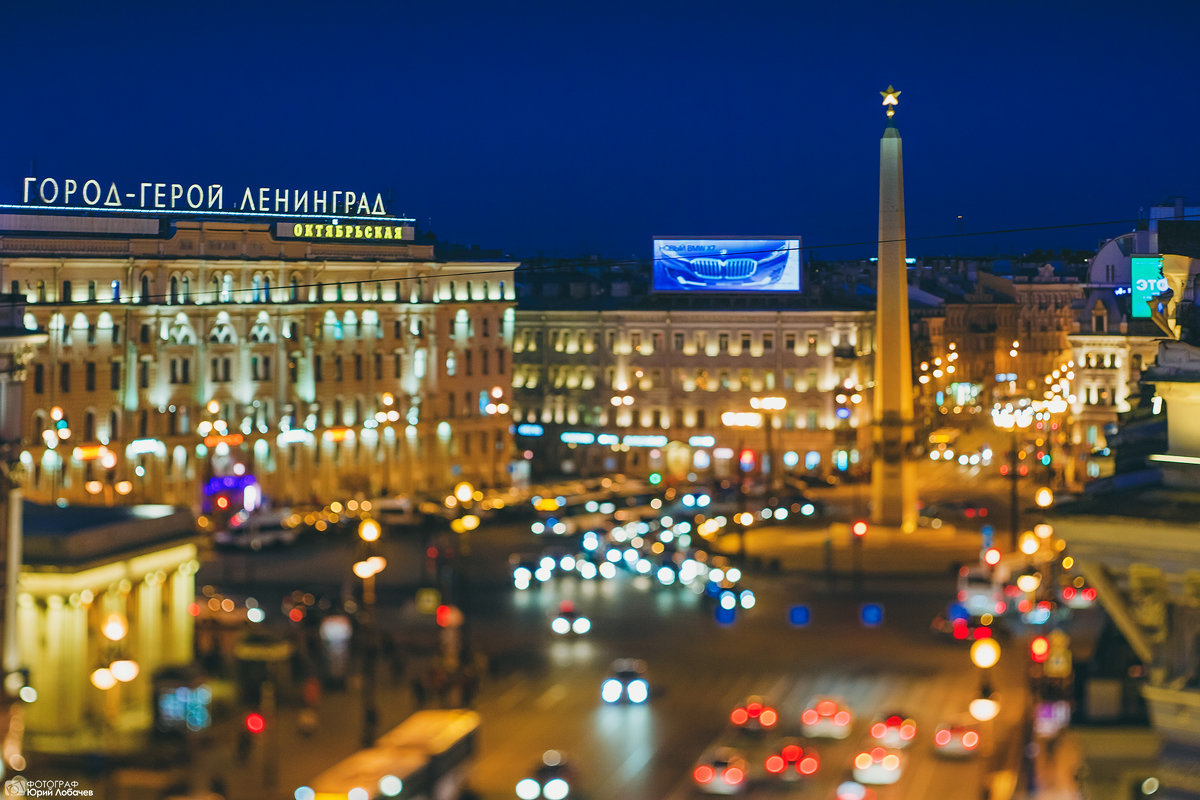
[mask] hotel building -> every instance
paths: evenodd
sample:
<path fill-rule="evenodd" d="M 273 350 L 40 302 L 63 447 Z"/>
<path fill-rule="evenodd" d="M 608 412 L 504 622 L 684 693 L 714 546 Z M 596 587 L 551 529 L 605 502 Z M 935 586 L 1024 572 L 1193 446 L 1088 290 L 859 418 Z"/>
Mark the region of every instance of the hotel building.
<path fill-rule="evenodd" d="M 0 216 L 0 281 L 27 303 L 25 324 L 50 334 L 30 364 L 25 390 L 25 496 L 39 503 L 163 503 L 196 507 L 220 485 L 233 486 L 278 507 L 360 497 L 421 493 L 441 494 L 460 479 L 485 487 L 506 481 L 511 447 L 508 415 L 514 311 L 513 262 L 439 262 L 430 246 L 380 235 L 381 226 L 301 224 L 13 214 Z"/>

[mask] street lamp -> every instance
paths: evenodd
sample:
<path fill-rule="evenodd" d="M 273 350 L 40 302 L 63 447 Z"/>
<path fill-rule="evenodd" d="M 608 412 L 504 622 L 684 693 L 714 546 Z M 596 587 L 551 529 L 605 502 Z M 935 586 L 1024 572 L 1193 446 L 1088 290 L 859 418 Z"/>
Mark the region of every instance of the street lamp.
<path fill-rule="evenodd" d="M 988 671 L 999 661 L 1001 650 L 999 644 L 994 638 L 986 637 L 975 641 L 971 646 L 970 655 L 973 664 L 982 671 L 982 679 L 979 697 L 971 700 L 968 709 L 972 717 L 979 721 L 984 722 L 994 719 L 999 711 L 999 703 L 993 698 Z"/>
<path fill-rule="evenodd" d="M 774 412 L 781 411 L 786 407 L 786 398 L 777 396 L 768 396 L 766 397 L 752 397 L 750 401 L 751 407 L 763 412 L 766 438 L 766 455 L 769 462 L 769 470 L 765 476 L 766 490 L 770 492 L 775 490 L 777 473 L 775 453 L 773 444 Z"/>
<path fill-rule="evenodd" d="M 109 643 L 104 649 L 101 666 L 91 672 L 90 679 L 91 684 L 106 693 L 106 717 L 111 728 L 116 730 L 120 709 L 120 702 L 116 689 L 123 683 L 128 683 L 136 679 L 140 672 L 140 667 L 137 661 L 125 656 L 122 650 L 121 643 L 126 637 L 129 631 L 129 624 L 124 615 L 114 612 L 107 616 L 101 626 L 101 633 Z"/>
<path fill-rule="evenodd" d="M 735 468 L 737 472 L 738 513 L 733 517 L 738 526 L 739 544 L 739 558 L 745 561 L 746 553 L 745 531 L 746 526 L 743 522 L 746 511 L 746 489 L 741 458 L 744 447 L 745 430 L 761 427 L 763 423 L 763 415 L 757 411 L 749 412 L 727 411 L 721 415 L 722 424 L 739 432 L 737 449 L 734 454 Z"/>
<path fill-rule="evenodd" d="M 363 517 L 358 528 L 358 534 L 367 552 L 367 556 L 352 566 L 353 573 L 363 581 L 363 605 L 362 628 L 364 638 L 362 691 L 363 695 L 363 717 L 362 746 L 367 747 L 373 746 L 378 717 L 375 688 L 375 678 L 377 655 L 373 620 L 375 601 L 375 576 L 386 567 L 386 559 L 372 552 L 374 545 L 381 536 L 381 525 L 371 517 Z"/>
<path fill-rule="evenodd" d="M 1018 491 L 1019 469 L 1019 432 L 1029 427 L 1033 421 L 1033 409 L 1028 406 L 1015 406 L 1010 403 L 1002 407 L 998 404 L 993 408 L 992 417 L 994 425 L 999 429 L 1010 431 L 1009 475 L 1010 481 L 1010 526 L 1011 546 L 1016 549 L 1019 530 L 1019 502 Z"/>

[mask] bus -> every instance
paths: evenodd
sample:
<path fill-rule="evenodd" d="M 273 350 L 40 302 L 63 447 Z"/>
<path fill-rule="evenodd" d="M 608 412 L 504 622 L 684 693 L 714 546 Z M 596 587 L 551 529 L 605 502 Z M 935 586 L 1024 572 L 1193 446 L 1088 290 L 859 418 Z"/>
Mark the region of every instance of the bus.
<path fill-rule="evenodd" d="M 480 717 L 476 712 L 464 709 L 418 711 L 398 726 L 379 738 L 373 747 L 360 750 L 321 773 L 309 783 L 296 788 L 294 797 L 299 800 L 454 800 L 462 795 L 476 750 Z"/>

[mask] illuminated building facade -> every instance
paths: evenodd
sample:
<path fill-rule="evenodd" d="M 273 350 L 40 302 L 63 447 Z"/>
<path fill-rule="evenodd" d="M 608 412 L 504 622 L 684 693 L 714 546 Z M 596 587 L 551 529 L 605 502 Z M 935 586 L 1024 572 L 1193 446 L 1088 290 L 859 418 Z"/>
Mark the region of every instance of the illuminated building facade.
<path fill-rule="evenodd" d="M 197 507 L 211 490 L 211 478 L 227 478 L 277 507 L 355 497 L 442 492 L 460 479 L 486 487 L 506 480 L 511 441 L 506 407 L 511 379 L 510 344 L 513 332 L 513 262 L 437 262 L 432 248 L 379 235 L 384 227 L 343 225 L 329 231 L 282 223 L 8 215 L 0 221 L 0 271 L 4 285 L 27 301 L 26 324 L 48 332 L 50 340 L 36 352 L 25 386 L 26 495 L 40 503 L 165 503 Z"/>
<path fill-rule="evenodd" d="M 638 310 L 518 310 L 514 342 L 513 413 L 518 447 L 534 455 L 534 463 L 549 471 L 594 475 L 618 471 L 644 476 L 655 470 L 679 479 L 732 475 L 742 447 L 753 451 L 755 469 L 762 469 L 764 454 L 778 453 L 776 470 L 820 474 L 861 470 L 865 465 L 869 436 L 874 313 L 854 310 L 759 310 L 713 305 L 704 309 Z M 724 426 L 723 413 L 751 411 L 754 397 L 783 397 L 785 408 L 763 415 L 763 424 L 751 430 Z"/>

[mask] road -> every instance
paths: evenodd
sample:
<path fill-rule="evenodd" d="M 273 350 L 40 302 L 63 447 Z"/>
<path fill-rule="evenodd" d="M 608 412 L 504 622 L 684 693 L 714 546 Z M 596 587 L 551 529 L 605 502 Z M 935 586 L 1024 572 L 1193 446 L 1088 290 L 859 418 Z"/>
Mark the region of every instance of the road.
<path fill-rule="evenodd" d="M 730 709 L 754 692 L 779 706 L 782 730 L 795 729 L 802 707 L 818 694 L 841 696 L 856 715 L 852 735 L 844 741 L 815 742 L 823 764 L 815 777 L 795 788 L 807 797 L 832 797 L 835 785 L 846 779 L 873 715 L 899 709 L 915 717 L 919 731 L 898 785 L 880 788 L 878 798 L 964 796 L 962 787 L 982 787 L 991 761 L 981 756 L 961 763 L 938 760 L 932 754 L 931 734 L 936 723 L 963 712 L 979 684 L 963 644 L 936 640 L 928 632 L 929 621 L 948 601 L 955 588 L 950 574 L 931 579 L 842 581 L 832 588 L 822 579 L 785 572 L 749 575 L 744 582 L 756 591 L 758 603 L 729 626 L 716 623 L 710 602 L 681 586 L 663 587 L 624 572 L 612 582 L 560 577 L 537 589 L 516 591 L 509 580 L 507 555 L 514 550 L 542 548 L 526 524 L 484 525 L 473 537 L 465 563 L 467 640 L 492 658 L 493 672 L 475 702 L 484 719 L 481 752 L 470 784 L 486 800 L 513 797 L 513 788 L 549 747 L 566 751 L 577 769 L 579 797 L 658 800 L 694 796 L 689 774 L 698 756 L 713 744 L 738 740 L 726 725 Z M 202 569 L 200 580 L 236 597 L 252 593 L 270 611 L 296 588 L 336 596 L 356 586 L 349 573 L 359 546 L 345 534 L 273 552 L 220 554 Z M 291 730 L 282 731 L 281 752 L 307 755 L 285 761 L 275 794 L 248 779 L 232 783 L 230 797 L 290 796 L 292 787 L 353 748 L 362 706 L 358 696 L 350 691 L 327 696 L 322 731 L 307 741 Z M 411 614 L 412 578 L 420 573 L 425 542 L 385 535 L 381 548 L 390 565 L 379 577 L 379 619 L 413 647 L 433 647 L 433 625 Z M 615 657 L 645 658 L 652 684 L 652 700 L 644 707 L 604 706 L 599 697 L 599 684 Z M 550 633 L 550 617 L 563 599 L 593 618 L 593 631 L 569 642 Z M 404 682 L 381 691 L 384 729 L 404 716 L 412 703 Z M 1021 698 L 1021 654 L 1002 660 L 995 678 L 1001 697 Z M 867 600 L 883 604 L 884 623 L 866 630 L 858 620 L 860 604 Z M 788 624 L 788 609 L 799 602 L 810 606 L 812 623 L 797 629 Z M 996 737 L 1019 721 L 1020 703 L 1004 704 Z M 749 797 L 778 796 L 777 790 L 758 781 L 758 761 L 752 767 Z M 741 740 L 750 751 L 766 747 L 765 742 Z M 281 624 L 276 611 L 265 624 Z"/>

